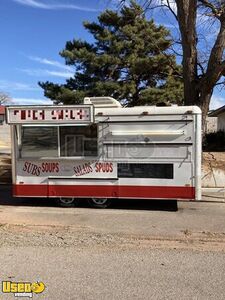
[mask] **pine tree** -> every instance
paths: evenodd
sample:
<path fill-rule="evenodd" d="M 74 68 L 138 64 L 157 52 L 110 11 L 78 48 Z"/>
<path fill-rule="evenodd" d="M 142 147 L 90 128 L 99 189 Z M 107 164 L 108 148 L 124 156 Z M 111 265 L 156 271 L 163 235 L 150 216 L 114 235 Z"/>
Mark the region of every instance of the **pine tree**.
<path fill-rule="evenodd" d="M 152 104 L 160 102 L 182 103 L 183 99 L 183 87 L 180 69 L 176 64 L 175 57 L 169 53 L 169 49 L 171 42 L 169 32 L 165 27 L 156 25 L 153 20 L 148 20 L 142 8 L 132 0 L 130 6 L 124 6 L 119 13 L 108 9 L 98 17 L 98 22 L 84 22 L 84 27 L 94 36 L 95 42 L 91 44 L 85 41 L 75 39 L 67 42 L 65 48 L 60 54 L 64 58 L 67 65 L 74 66 L 76 71 L 74 77 L 67 80 L 65 84 L 61 85 L 48 82 L 39 82 L 40 86 L 44 89 L 45 96 L 51 99 L 56 103 L 73 104 L 80 103 L 84 97 L 99 96 L 111 96 L 129 106 Z"/>

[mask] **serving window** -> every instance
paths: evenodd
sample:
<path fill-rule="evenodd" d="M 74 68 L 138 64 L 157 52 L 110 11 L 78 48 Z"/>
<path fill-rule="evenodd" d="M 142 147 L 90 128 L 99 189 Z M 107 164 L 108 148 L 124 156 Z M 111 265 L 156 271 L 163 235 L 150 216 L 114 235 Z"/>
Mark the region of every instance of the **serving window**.
<path fill-rule="evenodd" d="M 69 126 L 21 126 L 21 141 L 18 140 L 20 155 L 21 158 L 34 157 L 74 157 L 93 156 L 97 156 L 98 153 L 97 148 L 98 132 L 96 123 L 91 125 Z"/>
<path fill-rule="evenodd" d="M 20 153 L 22 158 L 29 157 L 40 157 L 44 156 L 49 157 L 57 157 L 58 153 L 57 132 L 57 127 L 39 127 L 41 126 L 35 127 L 29 127 L 26 126 L 22 127 L 21 144 L 21 149 Z"/>
<path fill-rule="evenodd" d="M 97 126 L 95 125 L 91 125 L 89 126 L 69 126 L 61 127 L 59 128 L 60 134 L 60 156 L 97 156 Z"/>

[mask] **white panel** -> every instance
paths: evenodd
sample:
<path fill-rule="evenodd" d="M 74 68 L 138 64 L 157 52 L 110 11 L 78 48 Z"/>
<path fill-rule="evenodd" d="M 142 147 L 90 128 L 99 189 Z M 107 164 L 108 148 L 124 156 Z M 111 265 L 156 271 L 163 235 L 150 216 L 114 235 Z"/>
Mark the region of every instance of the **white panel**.
<path fill-rule="evenodd" d="M 133 141 L 134 142 L 168 142 L 175 143 L 180 142 L 185 143 L 193 141 L 193 122 L 184 122 L 186 121 L 178 122 L 173 122 L 167 121 L 165 122 L 146 122 L 140 123 L 136 122 L 124 123 L 106 123 L 100 125 L 101 129 L 101 133 L 102 141 L 105 142 L 109 141 L 112 142 L 120 141 L 127 142 Z"/>
<path fill-rule="evenodd" d="M 81 178 L 117 178 L 117 163 L 109 161 L 76 161 L 50 160 L 41 160 L 21 160 L 17 162 L 17 173 L 18 177 L 17 180 L 23 181 L 24 178 L 30 178 L 35 183 L 39 182 L 43 182 L 46 178 L 50 177 Z"/>
<path fill-rule="evenodd" d="M 136 158 L 170 158 L 187 159 L 189 154 L 188 151 L 188 146 L 184 145 L 179 146 L 177 145 L 141 145 L 135 144 L 137 145 L 124 144 L 118 145 L 114 144 L 116 145 L 107 145 L 105 146 L 106 152 L 106 157 L 109 158 L 131 158 L 129 159 Z"/>
<path fill-rule="evenodd" d="M 80 185 L 109 185 L 115 183 L 119 185 L 127 185 L 157 186 L 183 186 L 187 185 L 194 186 L 194 175 L 192 165 L 191 163 L 181 162 L 183 163 L 174 163 L 174 179 L 152 178 L 110 178 L 108 173 L 104 173 L 103 177 L 99 177 L 94 180 L 90 177 L 86 176 L 75 177 L 77 176 L 60 177 L 60 175 L 52 176 L 55 174 L 50 174 L 52 175 L 42 173 L 40 176 L 36 176 L 18 172 L 18 174 L 16 182 L 17 184 L 22 182 L 25 184 L 46 184 L 49 182 L 54 182 L 58 184 L 65 185 L 72 185 L 76 183 Z M 65 171 L 65 173 L 69 171 Z"/>

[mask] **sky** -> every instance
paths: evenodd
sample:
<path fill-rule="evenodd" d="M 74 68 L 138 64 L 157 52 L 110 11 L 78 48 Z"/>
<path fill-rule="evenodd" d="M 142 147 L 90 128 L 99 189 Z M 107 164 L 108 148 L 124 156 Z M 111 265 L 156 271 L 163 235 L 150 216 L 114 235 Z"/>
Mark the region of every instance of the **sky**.
<path fill-rule="evenodd" d="M 44 97 L 43 90 L 38 86 L 38 81 L 50 81 L 56 83 L 64 83 L 67 78 L 73 76 L 75 70 L 71 67 L 65 65 L 63 60 L 58 53 L 64 48 L 66 42 L 73 39 L 80 39 L 92 41 L 92 36 L 82 27 L 82 22 L 86 20 L 91 21 L 95 21 L 102 10 L 114 7 L 118 0 L 0 0 L 0 60 L 0 91 L 8 94 L 13 100 L 13 104 L 52 104 L 52 101 Z M 177 30 L 170 15 L 155 12 L 148 15 L 154 18 L 157 24 L 162 24 L 166 26 L 173 32 Z M 211 108 L 217 108 L 225 104 L 225 91 L 220 89 L 216 88 L 212 99 Z M 214 35 L 214 31 L 208 34 Z"/>

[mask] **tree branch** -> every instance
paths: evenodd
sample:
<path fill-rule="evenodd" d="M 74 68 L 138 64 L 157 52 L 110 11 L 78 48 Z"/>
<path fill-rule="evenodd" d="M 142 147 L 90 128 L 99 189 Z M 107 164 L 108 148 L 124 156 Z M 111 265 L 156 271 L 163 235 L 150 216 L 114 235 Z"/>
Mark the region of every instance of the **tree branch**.
<path fill-rule="evenodd" d="M 223 55 L 225 47 L 225 18 L 221 23 L 220 30 L 216 40 L 212 48 L 208 63 L 207 69 L 206 71 L 204 81 L 205 79 L 209 88 L 214 86 L 225 72 L 225 60 L 223 60 Z"/>
<path fill-rule="evenodd" d="M 218 12 L 215 6 L 207 0 L 197 0 L 206 7 L 211 9 L 214 14 L 217 15 L 218 13 Z"/>
<path fill-rule="evenodd" d="M 171 50 L 176 56 L 181 57 L 183 57 L 183 55 L 184 54 L 180 53 L 173 48 L 171 46 Z"/>
<path fill-rule="evenodd" d="M 178 18 L 176 14 L 172 8 L 170 4 L 169 0 L 166 0 L 167 4 L 166 7 L 167 5 L 167 7 L 173 15 L 178 22 Z"/>
<path fill-rule="evenodd" d="M 224 10 L 221 5 L 221 9 L 218 8 L 217 9 L 215 5 L 207 0 L 197 0 L 205 7 L 211 9 L 212 13 L 217 19 L 221 20 L 221 16 L 224 14 Z"/>
<path fill-rule="evenodd" d="M 200 62 L 197 62 L 198 67 L 201 69 L 202 74 L 206 73 L 205 72 L 204 68 Z"/>
<path fill-rule="evenodd" d="M 11 99 L 9 95 L 5 93 L 1 92 L 0 93 L 0 105 L 8 102 L 9 104 L 11 101 Z"/>
<path fill-rule="evenodd" d="M 222 69 L 225 69 L 225 60 L 223 61 L 222 61 L 221 65 Z"/>
<path fill-rule="evenodd" d="M 225 85 L 225 81 L 221 81 L 223 82 L 217 82 L 219 83 L 215 84 L 215 86 L 224 85 Z"/>

